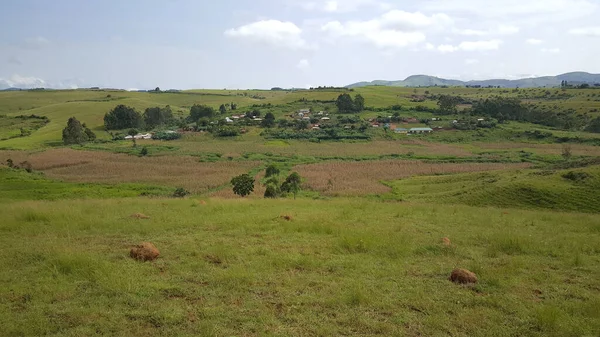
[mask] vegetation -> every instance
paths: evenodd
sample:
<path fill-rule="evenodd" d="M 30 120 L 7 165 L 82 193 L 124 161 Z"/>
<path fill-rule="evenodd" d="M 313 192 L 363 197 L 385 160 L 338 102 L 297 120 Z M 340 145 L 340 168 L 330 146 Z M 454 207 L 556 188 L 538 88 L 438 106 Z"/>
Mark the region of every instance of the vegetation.
<path fill-rule="evenodd" d="M 62 134 L 63 144 L 68 145 L 76 144 L 80 145 L 88 141 L 92 141 L 96 139 L 96 135 L 88 128 L 84 124 L 82 125 L 74 116 L 68 120 L 67 125 L 63 130 Z"/>
<path fill-rule="evenodd" d="M 237 195 L 243 197 L 247 196 L 254 191 L 254 179 L 250 175 L 246 174 L 242 174 L 242 175 L 235 177 L 230 181 L 233 186 L 233 192 Z"/>
<path fill-rule="evenodd" d="M 600 329 L 598 321 L 600 260 L 600 136 L 593 131 L 600 117 L 600 94 L 570 82 L 562 88 L 525 89 L 437 87 L 420 88 L 364 87 L 353 89 L 319 87 L 312 90 L 210 90 L 137 92 L 90 90 L 0 92 L 0 234 L 0 335 L 18 336 L 157 335 L 209 336 L 302 335 L 435 336 L 439 335 L 500 336 L 595 336 Z M 129 248 L 147 240 L 160 249 L 159 259 L 144 263 L 129 258 Z M 447 281 L 453 268 L 465 268 L 475 273 L 480 282 L 465 287 Z M 137 139 L 138 149 L 123 137 L 142 130 L 152 134 L 152 139 Z M 427 127 L 435 131 L 427 134 L 405 134 L 402 129 Z M 65 145 L 62 138 L 64 128 L 75 145 Z M 85 123 L 70 121 L 70 128 L 64 124 L 72 116 Z"/>
<path fill-rule="evenodd" d="M 141 128 L 143 125 L 143 119 L 140 113 L 133 108 L 123 105 L 118 105 L 112 110 L 104 116 L 104 125 L 107 130 L 119 130 L 131 128 Z"/>

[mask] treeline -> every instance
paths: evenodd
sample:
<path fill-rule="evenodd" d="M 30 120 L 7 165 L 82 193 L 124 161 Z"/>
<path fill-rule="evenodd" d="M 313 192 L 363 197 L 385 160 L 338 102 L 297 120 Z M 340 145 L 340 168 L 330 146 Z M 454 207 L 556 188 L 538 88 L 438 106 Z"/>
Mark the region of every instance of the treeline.
<path fill-rule="evenodd" d="M 359 113 L 363 111 L 365 107 L 365 100 L 362 95 L 358 94 L 353 98 L 348 94 L 346 93 L 338 96 L 336 103 L 339 113 L 345 114 L 354 113 Z"/>
<path fill-rule="evenodd" d="M 176 122 L 171 109 L 170 106 L 148 108 L 142 113 L 131 107 L 123 105 L 118 105 L 104 116 L 104 125 L 106 130 L 120 130 L 134 128 L 145 129 L 150 130 L 162 126 L 171 125 Z"/>

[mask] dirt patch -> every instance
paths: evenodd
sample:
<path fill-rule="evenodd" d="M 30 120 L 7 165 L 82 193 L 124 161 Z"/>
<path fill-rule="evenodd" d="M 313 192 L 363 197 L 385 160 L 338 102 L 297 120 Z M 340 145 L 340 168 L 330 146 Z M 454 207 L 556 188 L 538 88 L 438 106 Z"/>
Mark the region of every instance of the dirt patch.
<path fill-rule="evenodd" d="M 477 283 L 478 280 L 476 274 L 472 272 L 465 269 L 455 269 L 451 274 L 449 278 L 449 280 L 455 283 L 464 284 L 470 284 Z"/>
<path fill-rule="evenodd" d="M 288 215 L 282 215 L 281 218 L 287 221 L 289 221 L 293 220 L 292 216 Z"/>
<path fill-rule="evenodd" d="M 150 217 L 144 214 L 140 213 L 137 213 L 133 214 L 129 217 L 136 219 L 150 219 Z"/>
<path fill-rule="evenodd" d="M 159 250 L 151 243 L 147 242 L 144 242 L 132 248 L 130 252 L 130 257 L 140 261 L 152 261 L 158 258 L 160 254 Z"/>
<path fill-rule="evenodd" d="M 451 246 L 451 242 L 449 238 L 445 237 L 443 238 L 442 239 L 442 243 L 443 245 L 448 247 Z"/>

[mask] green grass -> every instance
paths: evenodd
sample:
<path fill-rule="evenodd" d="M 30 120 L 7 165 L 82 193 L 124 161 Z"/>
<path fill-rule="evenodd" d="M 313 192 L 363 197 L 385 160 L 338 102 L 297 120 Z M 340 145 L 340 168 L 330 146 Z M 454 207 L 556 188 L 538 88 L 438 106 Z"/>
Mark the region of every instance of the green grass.
<path fill-rule="evenodd" d="M 475 206 L 515 207 L 539 209 L 543 208 L 567 211 L 600 213 L 600 165 L 585 168 L 553 171 L 547 170 L 529 170 L 462 174 L 454 175 L 417 177 L 385 183 L 393 189 L 390 194 L 381 198 L 436 203 L 465 204 Z"/>
<path fill-rule="evenodd" d="M 109 198 L 132 197 L 143 195 L 148 196 L 156 196 L 172 194 L 175 188 L 158 187 L 140 184 L 120 184 L 116 185 L 100 184 L 82 184 L 66 183 L 52 180 L 45 178 L 41 173 L 28 173 L 23 170 L 19 170 L 4 168 L 0 167 L 0 202 L 6 202 L 18 200 L 51 200 L 96 198 Z"/>
<path fill-rule="evenodd" d="M 74 201 L 27 201 L 0 205 L 3 220 L 0 226 L 0 265 L 0 324 L 5 335 L 177 335 L 181 336 L 324 335 L 413 335 L 534 336 L 597 335 L 599 327 L 600 296 L 597 289 L 600 272 L 600 219 L 594 215 L 454 206 L 384 203 L 341 199 L 328 201 L 292 200 L 210 200 L 203 206 L 194 200 L 148 199 Z M 139 263 L 128 258 L 128 247 L 141 241 L 153 241 L 161 251 L 161 257 L 154 263 Z M 454 267 L 469 268 L 478 274 L 480 281 L 475 287 L 456 286 L 446 279 Z M 140 212 L 152 217 L 148 220 L 135 220 L 128 216 Z M 451 237 L 453 247 L 441 246 L 441 237 Z M 278 218 L 281 214 L 293 215 L 292 222 Z"/>

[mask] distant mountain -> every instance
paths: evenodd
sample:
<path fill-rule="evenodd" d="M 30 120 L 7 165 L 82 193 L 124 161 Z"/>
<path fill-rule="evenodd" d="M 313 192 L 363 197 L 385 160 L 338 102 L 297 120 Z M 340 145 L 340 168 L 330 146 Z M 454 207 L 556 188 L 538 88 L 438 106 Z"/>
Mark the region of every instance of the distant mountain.
<path fill-rule="evenodd" d="M 574 85 L 585 84 L 595 84 L 600 83 L 600 74 L 592 74 L 584 72 L 572 72 L 556 76 L 549 76 L 514 80 L 500 79 L 495 79 L 476 81 L 466 81 L 444 79 L 432 76 L 422 75 L 415 75 L 407 77 L 405 80 L 393 81 L 388 81 L 378 80 L 370 82 L 360 82 L 345 86 L 348 88 L 355 88 L 367 86 L 386 86 L 409 87 L 446 86 L 478 86 L 485 87 L 489 86 L 509 88 L 558 87 L 561 85 L 562 81 L 566 81 L 570 84 Z"/>

